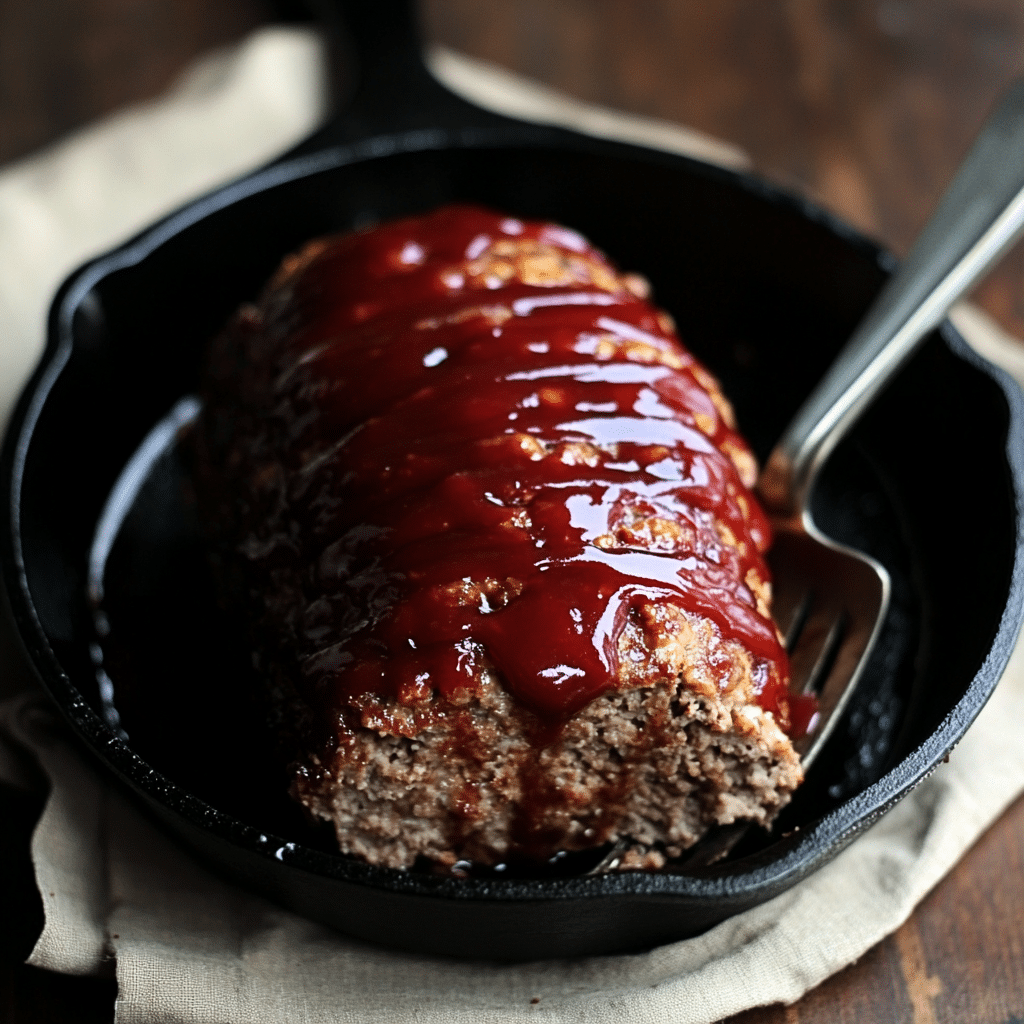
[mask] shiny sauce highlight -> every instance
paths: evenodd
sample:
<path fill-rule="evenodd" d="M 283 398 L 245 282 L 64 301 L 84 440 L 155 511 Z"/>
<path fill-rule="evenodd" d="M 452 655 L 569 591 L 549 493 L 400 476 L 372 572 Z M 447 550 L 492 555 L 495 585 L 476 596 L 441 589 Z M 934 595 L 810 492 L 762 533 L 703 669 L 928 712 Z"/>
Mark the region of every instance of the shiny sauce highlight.
<path fill-rule="evenodd" d="M 302 670 L 324 703 L 340 707 L 392 701 L 414 708 L 438 694 L 454 700 L 486 666 L 540 722 L 554 728 L 619 682 L 624 625 L 644 602 L 664 602 L 705 620 L 749 651 L 759 674 L 757 701 L 787 726 L 786 656 L 765 604 L 770 526 L 750 491 L 757 470 L 714 380 L 680 344 L 669 318 L 647 302 L 643 280 L 620 274 L 579 235 L 555 225 L 525 222 L 473 207 L 455 206 L 367 231 L 313 243 L 287 263 L 260 306 L 244 310 L 235 328 L 274 346 L 265 443 L 284 455 L 292 526 L 252 542 L 254 557 L 273 562 L 275 548 L 305 546 L 316 553 L 309 604 L 296 628 L 303 649 Z M 651 660 L 645 681 L 655 683 L 663 670 Z"/>

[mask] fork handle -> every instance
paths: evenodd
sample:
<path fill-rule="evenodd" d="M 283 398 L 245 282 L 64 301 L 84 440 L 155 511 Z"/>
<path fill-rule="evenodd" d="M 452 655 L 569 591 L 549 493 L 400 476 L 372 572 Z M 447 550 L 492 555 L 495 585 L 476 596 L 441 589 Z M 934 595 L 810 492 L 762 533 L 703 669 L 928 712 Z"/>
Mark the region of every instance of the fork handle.
<path fill-rule="evenodd" d="M 759 482 L 760 493 L 772 510 L 783 515 L 801 514 L 820 466 L 862 413 L 900 369 L 928 333 L 939 325 L 954 302 L 978 280 L 1020 235 L 1024 226 L 1024 79 L 1014 82 L 984 125 L 944 197 L 904 262 L 888 281 L 828 371 L 799 410 L 769 456 Z"/>

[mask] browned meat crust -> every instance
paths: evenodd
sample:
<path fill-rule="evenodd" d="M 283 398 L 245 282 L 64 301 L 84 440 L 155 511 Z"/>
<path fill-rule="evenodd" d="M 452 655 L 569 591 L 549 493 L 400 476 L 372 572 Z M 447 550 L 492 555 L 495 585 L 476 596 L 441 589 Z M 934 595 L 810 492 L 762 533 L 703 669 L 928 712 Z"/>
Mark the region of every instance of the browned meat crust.
<path fill-rule="evenodd" d="M 333 823 L 341 850 L 389 867 L 409 868 L 423 857 L 441 866 L 467 860 L 491 865 L 595 847 L 623 836 L 633 841 L 619 868 L 657 868 L 698 840 L 711 826 L 745 818 L 767 826 L 801 780 L 800 762 L 786 734 L 786 704 L 763 709 L 765 686 L 782 686 L 780 662 L 754 654 L 708 616 L 653 597 L 633 602 L 617 636 L 613 671 L 596 697 L 557 723 L 517 696 L 483 644 L 469 644 L 466 679 L 453 689 L 409 679 L 375 691 L 341 686 L 358 640 L 399 606 L 402 574 L 383 572 L 372 526 L 342 531 L 334 524 L 346 493 L 344 449 L 361 425 L 312 443 L 307 426 L 326 407 L 336 383 L 304 369 L 335 342 L 294 346 L 312 321 L 309 276 L 346 244 L 326 238 L 287 259 L 257 305 L 244 307 L 213 346 L 197 440 L 200 497 L 225 593 L 251 610 L 256 664 L 267 682 L 276 723 L 292 758 L 293 794 L 315 815 Z M 705 508 L 680 519 L 636 500 L 587 543 L 600 552 L 651 552 L 667 557 L 705 551 L 743 568 L 739 586 L 754 613 L 767 622 L 770 587 L 759 553 L 766 543 L 744 485 L 753 484 L 757 466 L 733 428 L 732 412 L 715 382 L 675 341 L 667 317 L 651 312 L 658 322 L 649 332 L 589 334 L 591 358 L 688 372 L 706 399 L 691 420 L 717 447 L 726 468 L 733 521 Z M 516 286 L 539 290 L 587 286 L 634 310 L 646 294 L 642 280 L 619 276 L 598 254 L 527 237 L 500 241 L 444 272 L 451 298 L 437 316 L 416 319 L 412 329 L 425 336 L 440 329 L 498 331 L 518 314 L 503 290 Z M 623 464 L 622 445 L 508 432 L 487 443 L 509 446 L 524 463 L 590 469 Z M 516 602 L 528 582 L 496 573 L 476 578 L 459 576 L 434 590 L 438 607 L 499 610 Z M 510 504 L 503 530 L 529 531 L 531 510 L 527 500 Z M 369 324 L 346 328 L 368 346 L 381 345 L 387 331 Z M 650 462 L 668 452 L 647 447 Z"/>

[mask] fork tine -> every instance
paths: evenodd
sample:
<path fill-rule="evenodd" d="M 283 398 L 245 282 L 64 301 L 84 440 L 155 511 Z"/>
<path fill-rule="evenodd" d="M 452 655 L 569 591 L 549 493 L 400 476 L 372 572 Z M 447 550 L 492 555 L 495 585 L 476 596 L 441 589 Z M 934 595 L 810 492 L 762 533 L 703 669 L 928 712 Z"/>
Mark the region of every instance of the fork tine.
<path fill-rule="evenodd" d="M 790 664 L 790 689 L 792 693 L 817 695 L 832 666 L 832 658 L 841 640 L 848 619 L 841 607 L 832 602 L 823 604 L 817 594 L 808 590 L 805 602 L 806 610 L 802 621 L 794 624 L 800 628 L 791 630 L 786 643 Z"/>
<path fill-rule="evenodd" d="M 850 621 L 849 615 L 843 610 L 834 620 L 826 635 L 819 654 L 803 686 L 802 692 L 806 694 L 814 693 L 820 697 L 836 663 L 836 659 L 848 629 Z"/>
<path fill-rule="evenodd" d="M 853 620 L 853 616 L 844 613 L 842 622 L 835 623 L 843 628 L 837 634 L 833 650 L 829 654 L 832 663 L 818 667 L 818 677 L 810 680 L 818 701 L 818 720 L 814 729 L 795 745 L 802 758 L 805 769 L 821 748 L 837 722 L 864 670 L 872 625 Z"/>
<path fill-rule="evenodd" d="M 873 639 L 881 626 L 888 603 L 889 585 L 887 572 L 872 559 L 823 537 L 811 524 L 778 531 L 770 558 L 783 613 L 788 615 L 792 688 L 793 693 L 815 692 L 820 707 L 814 729 L 794 743 L 806 768 L 819 752 L 861 677 Z"/>
<path fill-rule="evenodd" d="M 787 652 L 791 652 L 804 628 L 813 603 L 813 595 L 811 591 L 806 591 L 799 602 L 791 608 L 783 609 L 783 615 L 775 614 L 777 624 L 784 636 L 784 645 Z"/>
<path fill-rule="evenodd" d="M 791 576 L 781 575 L 773 568 L 772 601 L 772 616 L 784 638 L 785 648 L 789 651 L 803 626 L 810 608 L 812 593 L 807 586 L 793 586 Z"/>

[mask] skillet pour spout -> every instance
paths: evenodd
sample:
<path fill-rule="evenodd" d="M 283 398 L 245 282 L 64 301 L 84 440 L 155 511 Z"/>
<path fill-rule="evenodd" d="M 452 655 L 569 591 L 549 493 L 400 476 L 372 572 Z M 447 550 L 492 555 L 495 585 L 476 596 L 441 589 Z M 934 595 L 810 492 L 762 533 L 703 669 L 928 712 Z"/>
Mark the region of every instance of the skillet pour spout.
<path fill-rule="evenodd" d="M 197 386 L 204 349 L 234 309 L 257 294 L 282 257 L 312 237 L 463 201 L 574 226 L 625 268 L 645 273 L 688 347 L 718 375 L 757 454 L 762 460 L 882 286 L 888 262 L 880 250 L 837 219 L 754 178 L 673 154 L 516 121 L 480 110 L 424 77 L 409 3 L 350 3 L 332 10 L 349 21 L 361 77 L 349 107 L 291 153 L 177 211 L 72 274 L 54 298 L 45 355 L 19 402 L 3 448 L 2 570 L 17 628 L 36 672 L 95 763 L 163 828 L 226 877 L 358 938 L 398 948 L 477 959 L 517 961 L 637 950 L 694 934 L 780 894 L 830 859 L 939 763 L 983 706 L 1013 648 L 1022 608 L 1021 509 L 1024 505 L 1024 402 L 1008 378 L 975 355 L 947 324 L 934 332 L 823 466 L 811 506 L 822 533 L 876 557 L 893 579 L 892 601 L 862 683 L 805 783 L 770 835 L 751 832 L 721 864 L 688 871 L 543 878 L 454 878 L 371 867 L 336 854 L 274 792 L 245 703 L 251 679 L 214 600 L 187 491 L 187 469 L 173 444 L 149 462 L 110 542 L 103 583 L 103 637 L 87 593 L 89 554 L 111 492 L 147 436 Z M 980 517 L 969 559 L 951 557 L 949 539 Z M 949 487 L 948 466 L 969 466 L 970 487 Z"/>

